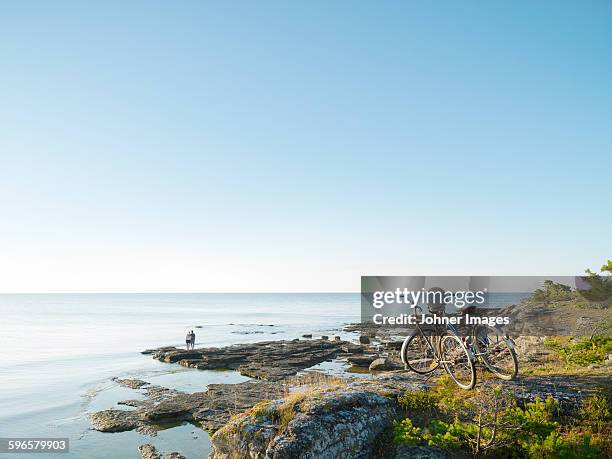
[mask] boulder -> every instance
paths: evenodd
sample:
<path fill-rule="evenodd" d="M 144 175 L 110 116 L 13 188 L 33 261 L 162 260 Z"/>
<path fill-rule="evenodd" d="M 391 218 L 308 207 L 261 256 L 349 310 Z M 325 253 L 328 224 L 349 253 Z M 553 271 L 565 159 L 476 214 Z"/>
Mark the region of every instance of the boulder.
<path fill-rule="evenodd" d="M 365 335 L 361 335 L 359 338 L 360 343 L 363 344 L 370 344 L 370 339 L 369 337 Z"/>
<path fill-rule="evenodd" d="M 141 455 L 141 459 L 161 459 L 161 456 L 157 453 L 156 449 L 153 445 L 149 444 L 144 444 L 138 447 Z"/>
<path fill-rule="evenodd" d="M 370 363 L 369 368 L 370 371 L 383 371 L 388 369 L 389 367 L 388 362 L 386 358 L 378 358 L 376 359 Z"/>
<path fill-rule="evenodd" d="M 334 459 L 339 458 L 363 459 L 376 457 L 377 445 L 382 435 L 390 430 L 398 411 L 397 396 L 407 390 L 414 390 L 421 385 L 413 380 L 390 377 L 367 381 L 361 380 L 337 385 L 321 386 L 299 394 L 291 394 L 286 398 L 263 403 L 244 413 L 235 417 L 211 437 L 213 449 L 208 459 L 257 458 L 291 459 L 298 458 Z"/>
<path fill-rule="evenodd" d="M 399 351 L 402 348 L 404 340 L 391 340 L 393 341 L 388 341 L 384 343 L 384 348 L 386 349 Z"/>
<path fill-rule="evenodd" d="M 373 355 L 370 354 L 366 355 L 357 355 L 351 356 L 347 358 L 348 362 L 352 364 L 353 366 L 367 368 L 372 362 L 378 358 L 378 355 Z"/>
<path fill-rule="evenodd" d="M 109 409 L 98 412 L 91 415 L 91 420 L 95 430 L 103 432 L 119 432 L 133 430 L 139 427 L 141 421 L 139 416 L 133 411 Z"/>

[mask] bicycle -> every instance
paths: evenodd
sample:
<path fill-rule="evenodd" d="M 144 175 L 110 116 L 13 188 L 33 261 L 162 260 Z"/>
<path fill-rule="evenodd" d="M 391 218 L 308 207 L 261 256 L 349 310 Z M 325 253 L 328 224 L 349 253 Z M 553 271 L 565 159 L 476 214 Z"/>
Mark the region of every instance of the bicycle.
<path fill-rule="evenodd" d="M 419 374 L 427 374 L 437 369 L 441 363 L 446 372 L 460 388 L 467 390 L 473 389 L 476 383 L 475 357 L 472 351 L 466 345 L 453 325 L 447 324 L 445 334 L 427 336 L 417 322 L 415 331 L 405 339 L 401 349 L 401 359 L 406 367 Z M 423 311 L 420 307 L 416 305 L 415 310 Z"/>
<path fill-rule="evenodd" d="M 497 377 L 504 380 L 513 380 L 518 373 L 518 360 L 514 347 L 513 341 L 497 327 L 484 324 L 475 325 L 472 329 L 470 335 L 459 338 L 459 334 L 453 325 L 446 325 L 446 330 L 452 333 L 449 335 L 428 337 L 417 323 L 417 328 L 412 335 L 406 338 L 401 348 L 401 359 L 406 367 L 419 374 L 427 374 L 437 369 L 441 362 L 451 378 L 463 389 L 472 389 L 476 384 L 475 365 L 476 360 L 482 361 L 485 367 Z M 460 339 L 470 361 L 458 349 L 453 353 L 460 356 L 459 366 L 456 372 L 454 366 L 449 366 L 449 361 L 443 357 L 442 351 L 448 347 L 448 340 Z M 470 377 L 472 371 L 474 367 L 474 378 Z M 423 312 L 419 306 L 414 309 Z M 455 357 L 454 365 L 458 364 Z"/>

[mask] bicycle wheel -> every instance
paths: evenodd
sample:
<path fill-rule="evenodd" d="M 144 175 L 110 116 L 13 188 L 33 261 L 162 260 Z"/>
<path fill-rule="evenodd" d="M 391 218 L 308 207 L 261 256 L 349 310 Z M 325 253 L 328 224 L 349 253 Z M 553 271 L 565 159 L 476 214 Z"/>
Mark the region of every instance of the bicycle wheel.
<path fill-rule="evenodd" d="M 486 367 L 497 377 L 504 380 L 511 380 L 515 378 L 518 372 L 518 361 L 512 341 L 498 329 L 494 327 L 486 325 L 478 325 L 474 331 L 474 343 L 477 355 L 480 357 Z"/>
<path fill-rule="evenodd" d="M 418 328 L 411 336 L 406 338 L 402 346 L 401 353 L 402 362 L 411 370 L 419 374 L 426 374 L 432 372 L 439 366 L 439 362 L 435 354 L 433 345 L 430 338 L 426 337 Z"/>
<path fill-rule="evenodd" d="M 446 371 L 456 384 L 463 389 L 470 390 L 476 385 L 476 373 L 473 359 L 462 341 L 456 335 L 447 335 L 442 338 L 440 345 L 440 352 L 443 365 Z"/>

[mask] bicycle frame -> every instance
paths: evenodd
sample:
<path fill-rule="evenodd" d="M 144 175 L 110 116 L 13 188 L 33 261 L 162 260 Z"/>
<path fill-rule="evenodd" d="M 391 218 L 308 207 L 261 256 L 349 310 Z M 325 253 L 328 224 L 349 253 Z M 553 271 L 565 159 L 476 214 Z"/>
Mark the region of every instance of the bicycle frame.
<path fill-rule="evenodd" d="M 454 363 L 451 361 L 442 360 L 440 348 L 442 334 L 431 336 L 438 338 L 437 343 L 432 343 L 432 341 L 420 326 L 418 320 L 415 324 L 417 328 L 425 339 L 425 341 L 432 351 L 433 352 L 433 356 L 436 362 L 442 364 L 449 364 Z M 463 337 L 459 335 L 459 333 L 455 326 L 451 324 L 446 324 L 445 327 L 446 331 L 459 338 L 463 343 Z M 475 351 L 464 343 L 468 356 L 473 363 L 475 360 Z M 415 313 L 418 309 L 422 313 L 422 309 L 419 305 L 414 307 Z M 403 348 L 400 356 L 403 358 Z M 442 326 L 440 325 L 436 325 L 436 329 Z"/>

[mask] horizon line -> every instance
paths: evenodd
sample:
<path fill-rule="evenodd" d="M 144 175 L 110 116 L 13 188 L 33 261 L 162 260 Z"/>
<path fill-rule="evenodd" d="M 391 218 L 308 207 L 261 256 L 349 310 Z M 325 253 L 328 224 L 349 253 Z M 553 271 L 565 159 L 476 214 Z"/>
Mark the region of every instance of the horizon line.
<path fill-rule="evenodd" d="M 358 294 L 362 292 L 358 291 L 112 291 L 108 292 L 100 291 L 49 291 L 45 292 L 0 292 L 0 295 L 49 295 L 56 294 L 60 295 L 79 294 L 304 294 L 339 293 L 354 293 Z"/>

